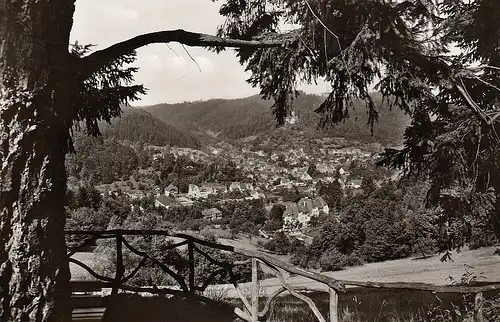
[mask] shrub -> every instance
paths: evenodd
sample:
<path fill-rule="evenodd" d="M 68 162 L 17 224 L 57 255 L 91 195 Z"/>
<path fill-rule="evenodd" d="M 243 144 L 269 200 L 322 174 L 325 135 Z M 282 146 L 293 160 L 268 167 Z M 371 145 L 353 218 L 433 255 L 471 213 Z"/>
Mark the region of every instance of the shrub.
<path fill-rule="evenodd" d="M 355 253 L 352 253 L 352 254 L 345 256 L 345 263 L 344 261 L 345 267 L 350 266 L 359 266 L 363 264 L 363 262 L 359 254 Z"/>
<path fill-rule="evenodd" d="M 311 265 L 307 250 L 305 247 L 302 247 L 297 249 L 293 249 L 293 253 L 290 259 L 290 261 L 293 265 L 298 266 L 302 268 L 307 268 L 310 266 L 314 266 L 312 265 Z"/>
<path fill-rule="evenodd" d="M 347 260 L 347 256 L 339 252 L 339 251 L 335 249 L 331 249 L 322 254 L 319 260 L 319 264 L 322 271 L 335 271 L 342 270 L 346 265 Z"/>
<path fill-rule="evenodd" d="M 477 228 L 479 227 L 474 227 L 472 228 L 471 237 L 471 241 L 469 245 L 470 249 L 477 249 L 481 247 L 484 247 L 491 246 L 495 245 L 498 241 L 494 232 L 483 227 Z"/>
<path fill-rule="evenodd" d="M 226 229 L 220 229 L 216 231 L 217 238 L 227 239 L 231 239 L 232 235 L 230 231 Z"/>
<path fill-rule="evenodd" d="M 273 252 L 280 254 L 288 254 L 291 245 L 290 242 L 283 232 L 280 232 L 276 234 L 274 238 L 263 245 L 264 248 Z"/>
<path fill-rule="evenodd" d="M 212 242 L 217 242 L 217 236 L 214 231 L 206 228 L 205 228 L 200 231 L 200 235 L 201 235 L 203 239 Z"/>
<path fill-rule="evenodd" d="M 93 208 L 82 207 L 75 210 L 67 211 L 66 230 L 101 230 L 105 229 L 110 219 L 100 212 L 94 210 Z M 71 235 L 66 235 L 66 241 L 68 248 L 73 248 L 78 246 L 86 242 L 91 236 Z"/>

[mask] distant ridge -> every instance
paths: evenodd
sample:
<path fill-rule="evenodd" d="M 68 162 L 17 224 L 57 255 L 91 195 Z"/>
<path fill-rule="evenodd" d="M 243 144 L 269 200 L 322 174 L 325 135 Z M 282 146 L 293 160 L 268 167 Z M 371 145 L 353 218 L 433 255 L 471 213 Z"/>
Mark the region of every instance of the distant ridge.
<path fill-rule="evenodd" d="M 142 108 L 158 118 L 180 129 L 191 131 L 219 133 L 224 138 L 236 140 L 255 135 L 263 136 L 271 134 L 276 128 L 276 122 L 270 109 L 272 102 L 261 99 L 257 94 L 246 98 L 238 99 L 215 99 L 204 101 L 188 102 L 173 104 L 161 104 L 143 107 Z M 295 100 L 294 107 L 298 120 L 294 127 L 300 130 L 305 130 L 318 137 L 329 136 L 340 136 L 352 140 L 369 143 L 378 142 L 387 145 L 401 144 L 405 127 L 409 124 L 410 120 L 403 112 L 397 109 L 389 109 L 385 104 L 381 104 L 381 99 L 378 93 L 374 95 L 375 101 L 381 105 L 379 112 L 379 122 L 375 124 L 373 137 L 367 124 L 368 119 L 365 105 L 360 102 L 350 113 L 351 117 L 341 124 L 323 129 L 318 128 L 320 116 L 313 111 L 324 101 L 324 96 L 308 94 L 302 94 Z"/>

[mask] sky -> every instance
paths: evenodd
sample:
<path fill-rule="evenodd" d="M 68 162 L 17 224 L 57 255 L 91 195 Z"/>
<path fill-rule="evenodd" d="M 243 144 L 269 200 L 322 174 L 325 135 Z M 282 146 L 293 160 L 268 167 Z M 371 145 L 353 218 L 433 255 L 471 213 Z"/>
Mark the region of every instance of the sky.
<path fill-rule="evenodd" d="M 161 103 L 171 103 L 219 98 L 236 98 L 259 94 L 259 88 L 253 88 L 245 81 L 250 76 L 238 62 L 233 51 L 228 50 L 219 54 L 212 53 L 203 48 L 185 47 L 197 63 L 193 62 L 184 48 L 179 43 L 170 43 L 169 45 L 161 44 L 149 45 L 138 50 L 138 60 L 133 64 L 140 68 L 135 77 L 136 82 L 142 84 L 149 89 L 148 93 L 132 105 L 149 105 Z M 190 31 L 214 34 L 218 25 L 222 24 L 223 18 L 217 13 L 222 1 L 200 0 L 77 0 L 71 37 L 71 42 L 77 41 L 81 44 L 96 44 L 95 50 L 104 48 L 121 41 L 131 38 L 140 34 L 162 30 L 183 29 Z M 300 89 L 312 93 L 322 93 L 326 91 L 326 85 L 322 83 L 318 85 L 301 84 Z"/>

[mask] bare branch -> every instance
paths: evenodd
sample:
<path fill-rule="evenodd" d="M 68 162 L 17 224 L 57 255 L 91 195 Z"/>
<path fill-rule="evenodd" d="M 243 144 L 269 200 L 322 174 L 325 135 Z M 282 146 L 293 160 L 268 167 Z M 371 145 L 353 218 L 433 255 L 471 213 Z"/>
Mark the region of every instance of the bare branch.
<path fill-rule="evenodd" d="M 481 120 L 488 124 L 490 123 L 489 117 L 485 114 L 485 113 L 477 104 L 472 98 L 466 89 L 460 77 L 460 84 L 457 84 L 459 83 L 455 81 L 455 85 L 456 87 L 465 99 L 468 104 L 475 113 L 479 116 Z"/>
<path fill-rule="evenodd" d="M 172 47 L 167 44 L 169 43 L 164 44 L 179 58 L 181 58 L 177 53 Z"/>
<path fill-rule="evenodd" d="M 326 25 L 315 13 L 310 5 L 308 1 L 305 1 L 306 4 L 309 9 L 309 10 L 313 16 L 317 19 L 324 28 L 337 39 L 339 39 L 339 37 L 329 29 Z"/>
<path fill-rule="evenodd" d="M 500 112 L 496 112 L 496 114 L 492 117 L 490 119 L 490 124 L 493 124 L 500 116 Z"/>
<path fill-rule="evenodd" d="M 238 48 L 265 48 L 282 46 L 288 41 L 292 41 L 296 38 L 289 33 L 284 34 L 279 37 L 271 39 L 247 40 L 223 38 L 206 34 L 196 33 L 180 29 L 176 30 L 162 31 L 140 35 L 95 52 L 88 56 L 83 58 L 83 68 L 81 72 L 86 74 L 94 72 L 111 61 L 121 56 L 139 48 L 150 44 L 176 42 L 189 46 L 198 47 L 215 47 Z"/>
<path fill-rule="evenodd" d="M 500 71 L 500 67 L 488 65 L 485 65 L 480 67 L 482 69 L 492 69 Z"/>
<path fill-rule="evenodd" d="M 185 51 L 190 58 L 196 65 L 198 68 L 200 72 L 202 72 L 201 68 L 197 62 L 189 52 L 183 43 L 182 46 Z"/>
<path fill-rule="evenodd" d="M 474 78 L 486 85 L 495 89 L 500 92 L 500 88 L 489 82 L 484 80 L 477 76 L 475 77 Z"/>

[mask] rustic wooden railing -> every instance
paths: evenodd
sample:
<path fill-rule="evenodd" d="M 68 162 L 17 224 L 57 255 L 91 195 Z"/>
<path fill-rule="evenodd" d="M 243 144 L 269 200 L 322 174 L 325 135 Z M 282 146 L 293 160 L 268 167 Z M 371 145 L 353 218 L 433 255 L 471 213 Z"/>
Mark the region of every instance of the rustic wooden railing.
<path fill-rule="evenodd" d="M 85 242 L 70 251 L 68 255 L 69 261 L 85 269 L 93 277 L 102 281 L 112 289 L 111 294 L 117 294 L 119 289 L 137 292 L 148 292 L 154 294 L 176 294 L 193 295 L 204 292 L 217 276 L 227 272 L 236 291 L 243 304 L 243 309 L 235 308 L 235 314 L 246 321 L 255 322 L 263 319 L 268 313 L 272 303 L 280 294 L 287 292 L 305 302 L 313 312 L 318 321 L 323 322 L 327 321 L 313 301 L 301 292 L 307 288 L 296 288 L 289 284 L 284 277 L 283 271 L 308 278 L 327 286 L 329 294 L 328 322 L 339 322 L 338 293 L 346 292 L 346 286 L 355 286 L 368 288 L 413 290 L 428 291 L 434 293 L 450 293 L 475 294 L 474 322 L 483 322 L 483 292 L 500 290 L 500 283 L 492 283 L 480 286 L 439 286 L 422 283 L 388 283 L 339 280 L 320 274 L 301 269 L 277 259 L 265 253 L 211 242 L 188 235 L 155 230 L 108 230 L 106 231 L 66 231 L 66 235 L 91 236 Z M 184 240 L 163 248 L 167 250 L 187 245 L 189 268 L 187 284 L 184 278 L 146 251 L 139 250 L 133 246 L 126 240 L 125 236 L 164 236 L 168 238 L 179 238 Z M 112 239 L 116 239 L 116 269 L 114 278 L 100 275 L 82 262 L 71 257 L 81 249 L 92 244 L 98 239 Z M 125 284 L 150 260 L 176 281 L 180 289 L 149 287 L 137 287 Z M 259 311 L 259 265 L 266 267 L 275 274 L 282 286 L 266 298 L 263 309 Z M 204 257 L 210 262 L 222 268 L 213 272 L 202 285 L 195 285 L 195 253 Z M 244 294 L 233 272 L 233 268 L 240 265 L 247 265 L 251 263 L 252 272 L 251 287 L 252 292 L 250 301 Z M 229 263 L 217 260 L 201 249 L 199 245 L 246 256 L 247 260 Z M 125 277 L 125 267 L 123 261 L 123 246 L 142 258 L 138 265 Z"/>

